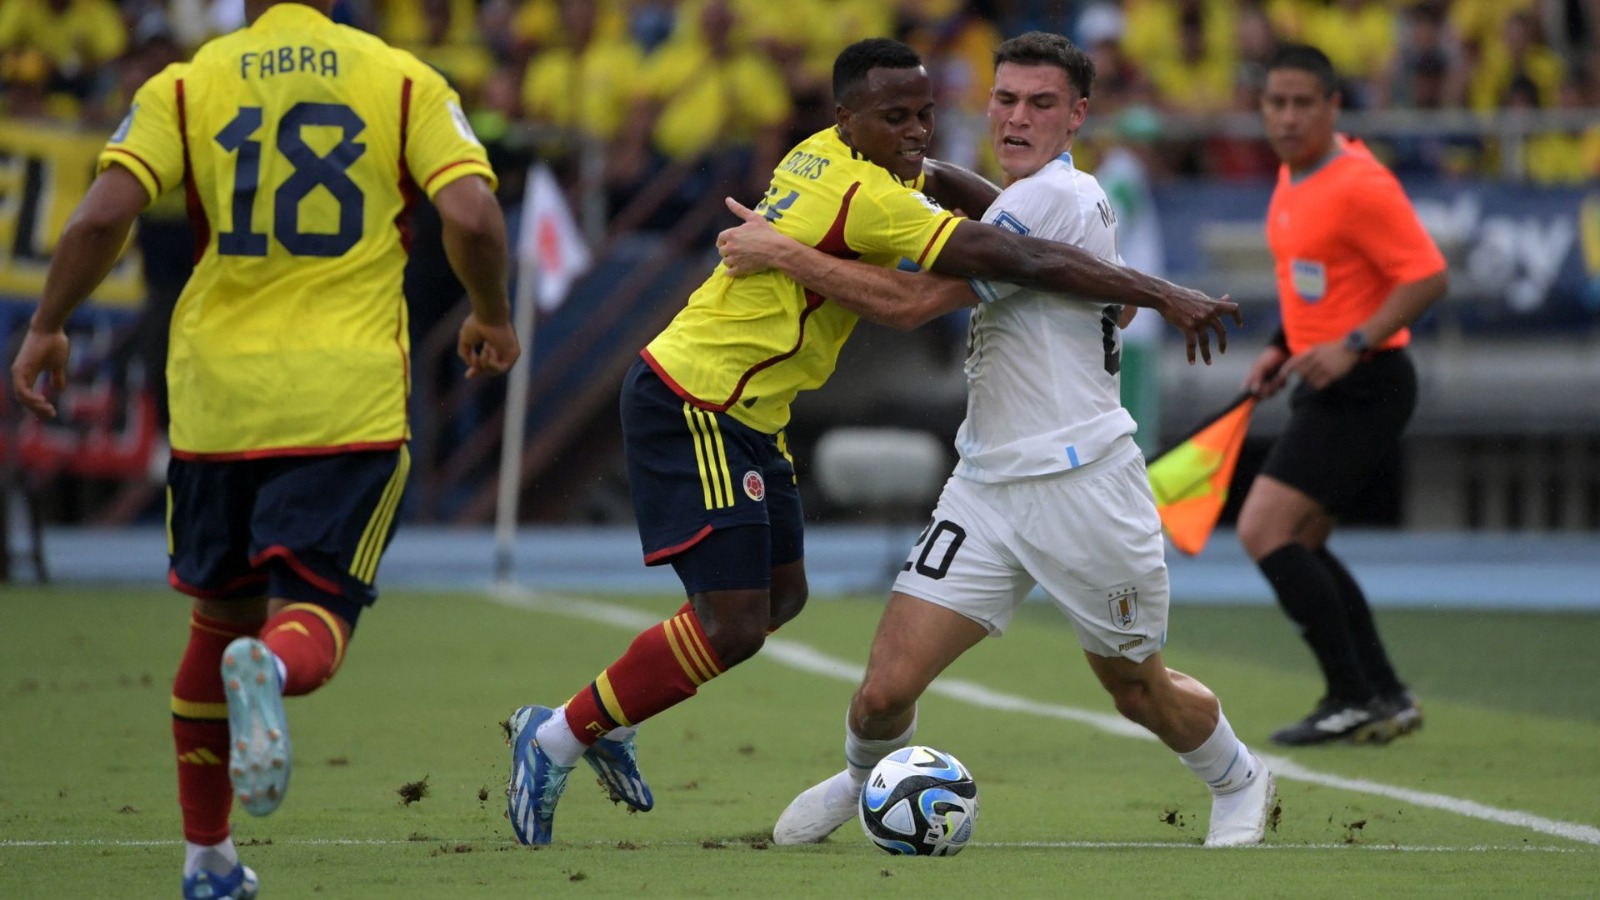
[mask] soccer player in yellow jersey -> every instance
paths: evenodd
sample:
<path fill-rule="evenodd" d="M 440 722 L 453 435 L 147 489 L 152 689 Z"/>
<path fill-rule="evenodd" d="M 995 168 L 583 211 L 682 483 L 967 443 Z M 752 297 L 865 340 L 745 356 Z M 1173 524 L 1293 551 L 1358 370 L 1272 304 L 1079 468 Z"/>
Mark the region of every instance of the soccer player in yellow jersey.
<path fill-rule="evenodd" d="M 699 686 L 760 651 L 766 634 L 796 616 L 806 601 L 802 510 L 784 434 L 794 396 L 824 384 L 857 320 L 856 314 L 776 271 L 735 279 L 720 265 L 663 332 L 649 343 L 625 379 L 621 404 L 631 488 L 646 564 L 673 564 L 690 598 L 674 617 L 639 634 L 621 657 L 557 709 L 528 705 L 513 713 L 509 815 L 518 840 L 535 845 L 551 841 L 554 811 L 572 767 L 582 758 L 595 768 L 616 798 L 642 811 L 654 802 L 633 757 L 632 727 L 694 695 Z M 836 59 L 833 77 L 837 124 L 812 136 L 784 156 L 758 209 L 779 232 L 833 255 L 894 268 L 903 258 L 936 272 L 1004 281 L 1156 308 L 1209 362 L 1211 333 L 1225 341 L 1224 316 L 1237 316 L 1236 305 L 1107 263 L 1083 249 L 972 224 L 945 209 L 985 210 L 999 189 L 964 170 L 924 158 L 934 122 L 931 82 L 916 53 L 896 40 L 870 39 L 849 45 Z"/>
<path fill-rule="evenodd" d="M 12 368 L 12 387 L 23 404 L 42 417 L 56 412 L 38 382 L 45 373 L 59 391 L 68 359 L 67 319 L 112 266 L 139 211 L 164 192 L 181 187 L 197 234 L 197 265 L 173 312 L 169 363 L 172 461 L 168 474 L 170 584 L 195 598 L 188 646 L 176 674 L 171 704 L 187 855 L 182 884 L 185 898 L 256 897 L 258 879 L 240 863 L 228 827 L 233 797 L 257 816 L 275 810 L 287 787 L 291 756 L 281 697 L 314 691 L 337 671 L 361 610 L 375 600 L 378 563 L 392 535 L 407 473 L 408 312 L 401 288 L 410 206 L 422 190 L 442 213 L 446 251 L 472 302 L 458 339 L 468 376 L 504 373 L 521 352 L 509 319 L 505 225 L 492 191 L 496 179 L 449 86 L 435 71 L 370 35 L 330 22 L 330 1 L 246 0 L 249 27 L 204 45 L 190 63 L 172 65 L 146 83 L 100 157 L 100 174 L 64 229 L 39 306 Z"/>
<path fill-rule="evenodd" d="M 950 280 L 936 274 L 899 272 L 831 257 L 781 235 L 755 213 L 729 202 L 747 223 L 717 237 L 724 265 L 737 275 L 773 265 L 874 322 L 907 328 L 949 309 L 946 289 L 975 306 L 967 346 L 968 410 L 955 442 L 960 458 L 925 529 L 898 576 L 873 640 L 865 675 L 850 701 L 843 744 L 846 768 L 795 797 L 772 830 L 774 844 L 816 843 L 858 815 L 873 766 L 915 740 L 919 699 L 936 676 L 979 641 L 1006 633 L 1016 609 L 1036 586 L 1070 618 L 1085 659 L 1124 716 L 1155 734 L 1210 791 L 1213 803 L 1205 845 L 1224 848 L 1262 842 L 1275 802 L 1274 779 L 1264 762 L 1239 740 L 1214 694 L 1198 680 L 1166 667 L 1162 654 L 1168 630 L 1170 588 L 1159 519 L 1130 416 L 1120 401 L 1120 324 L 1126 326 L 1130 308 L 982 280 Z M 1098 182 L 1075 168 L 1070 148 L 1088 113 L 1095 72 L 1093 61 L 1063 36 L 1032 31 L 998 45 L 988 117 L 990 143 L 1008 184 L 981 219 L 992 226 L 1081 246 L 1118 261 L 1117 221 Z M 810 280 L 819 271 L 832 277 L 828 285 Z"/>

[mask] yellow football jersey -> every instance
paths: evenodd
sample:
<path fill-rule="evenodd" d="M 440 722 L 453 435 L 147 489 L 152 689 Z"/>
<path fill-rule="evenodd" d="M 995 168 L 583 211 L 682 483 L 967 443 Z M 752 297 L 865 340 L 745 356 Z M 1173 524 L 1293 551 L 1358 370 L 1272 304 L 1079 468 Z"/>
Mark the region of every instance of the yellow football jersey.
<path fill-rule="evenodd" d="M 819 388 L 834 371 L 840 349 L 859 318 L 776 271 L 733 279 L 720 264 L 669 325 L 642 352 L 654 370 L 686 400 L 702 408 L 723 412 L 764 433 L 776 433 L 790 421 L 790 404 L 799 391 Z M 854 152 L 830 126 L 796 146 L 777 167 L 767 193 L 758 208 L 780 233 L 834 255 L 894 268 L 905 258 L 925 268 L 933 263 L 952 234 L 956 217 L 920 192 L 921 179 L 908 184 Z"/>
<path fill-rule="evenodd" d="M 139 88 L 130 112 L 100 156 L 100 168 L 122 164 L 144 184 L 151 198 L 182 184 L 197 233 L 197 266 L 173 313 L 168 367 L 172 451 L 181 457 L 231 458 L 395 447 L 408 438 L 409 353 L 406 304 L 402 292 L 409 212 L 419 187 L 429 195 L 465 175 L 495 178 L 452 89 L 434 70 L 368 34 L 336 24 L 306 5 L 286 3 L 271 7 L 249 27 L 205 44 L 190 63 L 172 65 Z"/>

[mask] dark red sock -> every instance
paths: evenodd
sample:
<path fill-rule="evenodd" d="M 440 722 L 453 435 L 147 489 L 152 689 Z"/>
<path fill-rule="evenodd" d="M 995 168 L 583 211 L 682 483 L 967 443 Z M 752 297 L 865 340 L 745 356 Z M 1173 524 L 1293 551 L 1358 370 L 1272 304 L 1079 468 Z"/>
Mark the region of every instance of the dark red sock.
<path fill-rule="evenodd" d="M 210 619 L 193 612 L 189 641 L 175 676 L 171 700 L 172 726 L 178 765 L 178 795 L 186 841 L 209 845 L 223 841 L 230 835 L 229 820 L 233 793 L 227 768 L 229 731 L 226 699 L 220 672 L 221 659 L 228 644 L 238 637 L 255 635 L 257 627 Z"/>
<path fill-rule="evenodd" d="M 568 725 L 581 742 L 589 744 L 616 727 L 637 724 L 694 695 L 700 685 L 721 674 L 725 668 L 712 649 L 692 609 L 687 607 L 670 619 L 639 634 L 622 657 L 606 669 L 592 683 L 569 700 L 566 707 Z"/>
<path fill-rule="evenodd" d="M 295 603 L 285 607 L 262 626 L 260 638 L 283 663 L 286 671 L 284 696 L 303 695 L 315 690 L 331 678 L 342 663 L 348 638 L 348 632 L 342 621 L 323 607 L 305 603 Z"/>

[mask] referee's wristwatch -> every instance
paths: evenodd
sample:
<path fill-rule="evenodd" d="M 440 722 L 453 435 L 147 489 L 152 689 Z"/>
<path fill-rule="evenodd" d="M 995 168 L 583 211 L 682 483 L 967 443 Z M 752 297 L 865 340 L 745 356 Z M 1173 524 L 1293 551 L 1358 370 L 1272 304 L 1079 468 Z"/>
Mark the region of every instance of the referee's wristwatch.
<path fill-rule="evenodd" d="M 1358 355 L 1364 355 L 1372 349 L 1369 340 L 1361 330 L 1353 330 L 1346 335 L 1343 342 L 1344 349 L 1352 351 Z"/>

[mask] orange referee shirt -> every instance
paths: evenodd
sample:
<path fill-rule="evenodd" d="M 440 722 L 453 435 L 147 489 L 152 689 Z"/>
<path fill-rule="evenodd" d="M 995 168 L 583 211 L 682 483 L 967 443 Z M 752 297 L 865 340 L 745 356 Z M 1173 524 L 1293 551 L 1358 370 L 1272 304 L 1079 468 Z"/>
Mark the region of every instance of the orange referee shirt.
<path fill-rule="evenodd" d="M 1268 210 L 1266 236 L 1272 252 L 1283 327 L 1291 354 L 1300 352 L 1316 344 L 1340 339 L 1366 321 L 1398 285 L 1420 280 L 1446 269 L 1444 258 L 1420 222 L 1398 181 L 1359 141 L 1337 135 L 1338 153 L 1311 173 L 1292 180 L 1287 165 L 1282 166 Z M 1410 343 L 1409 328 L 1402 328 L 1376 349 L 1397 349 Z"/>

